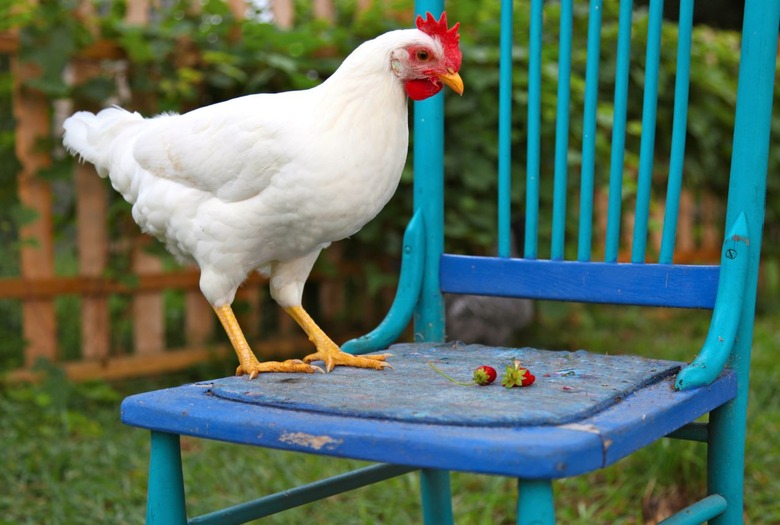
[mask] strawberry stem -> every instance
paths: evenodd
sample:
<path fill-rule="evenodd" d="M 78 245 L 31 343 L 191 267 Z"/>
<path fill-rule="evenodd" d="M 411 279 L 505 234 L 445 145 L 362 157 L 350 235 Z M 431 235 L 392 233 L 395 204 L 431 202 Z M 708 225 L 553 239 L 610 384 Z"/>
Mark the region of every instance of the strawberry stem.
<path fill-rule="evenodd" d="M 472 386 L 478 384 L 473 381 L 469 383 L 460 382 L 456 380 L 435 366 L 432 362 L 426 363 L 435 371 L 437 372 L 449 381 L 455 384 L 462 386 Z"/>

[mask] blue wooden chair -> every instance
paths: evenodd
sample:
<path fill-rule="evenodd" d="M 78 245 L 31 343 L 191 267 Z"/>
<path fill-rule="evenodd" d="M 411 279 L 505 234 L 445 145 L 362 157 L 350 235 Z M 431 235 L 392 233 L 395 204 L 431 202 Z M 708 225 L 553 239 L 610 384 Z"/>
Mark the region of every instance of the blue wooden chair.
<path fill-rule="evenodd" d="M 667 520 L 668 524 L 710 523 L 731 525 L 742 522 L 745 427 L 752 331 L 761 240 L 780 8 L 778 0 L 750 0 L 746 2 L 729 193 L 721 265 L 698 266 L 674 264 L 675 236 L 683 170 L 693 0 L 681 1 L 672 145 L 661 248 L 657 261 L 648 262 L 646 243 L 653 159 L 662 1 L 650 1 L 638 184 L 631 262 L 618 262 L 618 257 L 632 1 L 621 1 L 611 158 L 598 161 L 610 165 L 606 253 L 603 260 L 591 261 L 598 60 L 587 64 L 576 260 L 564 258 L 572 0 L 560 2 L 559 83 L 550 259 L 539 259 L 540 94 L 543 2 L 534 0 L 531 9 L 524 256 L 509 258 L 511 67 L 513 9 L 511 0 L 502 6 L 498 257 L 443 255 L 443 102 L 441 96 L 415 105 L 416 150 L 414 159 L 416 211 L 406 232 L 398 295 L 386 319 L 375 331 L 344 346 L 357 354 L 384 348 L 395 340 L 413 316 L 416 343 L 394 345 L 393 369 L 381 373 L 340 369 L 331 374 L 302 377 L 269 374 L 254 381 L 233 377 L 128 397 L 122 405 L 122 419 L 127 424 L 152 430 L 147 523 L 170 525 L 187 523 L 179 442 L 180 435 L 310 453 L 375 461 L 376 465 L 189 520 L 194 524 L 229 524 L 242 522 L 415 470 L 420 471 L 425 524 L 453 522 L 448 471 L 464 471 L 515 477 L 519 480 L 518 524 L 554 523 L 552 480 L 600 469 L 665 436 L 708 443 L 708 495 Z M 442 292 L 595 303 L 712 309 L 711 327 L 697 358 L 689 364 L 636 357 L 445 343 Z M 431 361 L 447 372 L 469 370 L 481 363 L 507 363 L 517 357 L 539 378 L 530 389 L 464 388 L 449 384 L 427 365 Z M 599 57 L 602 1 L 591 0 L 587 57 Z M 440 1 L 419 1 L 418 12 L 442 10 Z M 696 421 L 709 413 L 707 423 Z"/>

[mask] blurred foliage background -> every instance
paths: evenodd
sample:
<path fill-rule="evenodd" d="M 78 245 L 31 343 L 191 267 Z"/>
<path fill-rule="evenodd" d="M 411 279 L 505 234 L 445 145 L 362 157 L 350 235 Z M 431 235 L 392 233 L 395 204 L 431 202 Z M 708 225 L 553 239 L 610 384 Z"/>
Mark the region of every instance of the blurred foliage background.
<path fill-rule="evenodd" d="M 125 23 L 123 2 L 99 2 L 93 17 L 79 15 L 79 0 L 29 2 L 12 0 L 11 13 L 0 22 L 0 30 L 21 27 L 21 58 L 39 64 L 44 74 L 29 83 L 54 98 L 76 99 L 79 105 L 101 107 L 111 100 L 148 115 L 166 111 L 179 112 L 245 94 L 308 88 L 324 80 L 359 43 L 384 31 L 409 25 L 402 16 L 388 17 L 387 12 L 409 12 L 408 0 L 379 5 L 358 14 L 354 0 L 338 1 L 336 23 L 314 19 L 305 2 L 297 2 L 295 27 L 282 30 L 270 23 L 262 8 L 238 21 L 223 0 L 204 0 L 195 12 L 181 2 L 163 2 L 148 25 L 141 26 Z M 455 2 L 447 6 L 450 21 L 462 21 L 463 75 L 468 90 L 464 97 L 447 97 L 447 134 L 448 240 L 454 248 L 481 251 L 494 244 L 498 68 L 499 4 L 483 0 L 473 2 Z M 730 147 L 738 62 L 739 34 L 733 30 L 700 25 L 694 30 L 686 163 L 686 178 L 692 183 L 703 184 L 723 196 L 730 163 Z M 598 128 L 597 182 L 606 187 L 613 107 L 608 101 L 613 94 L 617 28 L 617 2 L 608 2 L 604 5 Z M 527 83 L 527 0 L 516 4 L 514 98 L 518 108 L 513 117 L 515 200 L 521 202 L 525 161 L 525 103 Z M 587 5 L 579 2 L 575 8 L 569 161 L 571 175 L 578 173 L 581 145 L 576 138 L 582 127 L 587 28 Z M 655 169 L 662 175 L 668 164 L 677 36 L 674 24 L 664 28 Z M 374 252 L 397 253 L 403 225 L 411 205 L 411 176 L 408 172 L 398 195 L 379 218 L 359 234 L 359 244 Z M 112 68 L 76 87 L 67 81 L 67 63 L 92 44 L 107 41 L 115 43 L 130 60 L 121 84 Z M 557 81 L 557 53 L 552 45 L 545 50 L 543 73 L 543 199 L 550 199 Z M 3 183 L 0 190 L 2 235 L 9 235 L 26 214 L 15 205 L 12 120 L 4 117 L 0 129 Z M 627 171 L 637 168 L 643 80 L 639 66 L 630 78 L 629 117 L 626 163 Z M 777 255 L 780 206 L 779 179 L 770 177 L 766 255 Z M 631 63 L 643 65 L 647 15 L 640 2 L 635 11 Z M 0 111 L 8 116 L 10 89 L 7 57 L 3 57 L 0 85 Z M 544 38 L 548 43 L 558 39 L 559 22 L 555 6 L 546 12 Z M 71 177 L 73 159 L 60 155 L 45 177 Z M 770 172 L 777 171 L 780 156 L 775 147 L 770 158 Z M 720 19 L 706 15 L 724 7 L 713 6 L 698 16 L 717 24 Z M 72 208 L 65 206 L 58 220 L 69 221 Z M 133 93 L 132 100 L 123 100 L 122 88 Z M 774 130 L 780 130 L 780 115 L 773 120 Z M 631 198 L 631 185 L 627 185 L 625 199 Z M 577 176 L 570 177 L 570 184 L 578 184 Z M 674 17 L 673 6 L 666 11 Z"/>
<path fill-rule="evenodd" d="M 160 1 L 147 25 L 128 24 L 123 1 L 98 1 L 85 13 L 82 0 L 11 0 L 2 7 L 0 31 L 19 30 L 19 58 L 39 66 L 42 74 L 27 83 L 54 101 L 72 100 L 76 107 L 95 109 L 113 102 L 149 115 L 167 111 L 180 112 L 245 94 L 309 88 L 327 78 L 359 43 L 387 30 L 410 26 L 411 2 L 394 0 L 359 11 L 357 0 L 338 0 L 334 23 L 315 18 L 307 1 L 295 1 L 295 25 L 283 30 L 271 23 L 267 6 L 258 3 L 245 17 L 235 17 L 224 0 L 201 0 L 195 10 L 188 2 Z M 447 7 L 449 21 L 460 21 L 464 59 L 461 71 L 467 90 L 463 97 L 446 97 L 447 250 L 458 252 L 489 253 L 495 244 L 499 4 L 482 0 L 471 2 L 451 2 Z M 693 34 L 689 118 L 685 172 L 687 182 L 724 196 L 728 177 L 740 38 L 733 23 L 737 2 L 697 5 L 697 19 L 716 25 L 697 25 Z M 19 204 L 15 185 L 19 164 L 14 155 L 14 123 L 10 109 L 12 81 L 8 55 L 0 54 L 0 241 L 4 246 L 0 260 L 0 276 L 19 275 L 18 247 L 27 240 L 18 239 L 19 226 L 35 219 L 35 214 Z M 371 293 L 396 280 L 394 265 L 375 264 L 376 257 L 398 258 L 404 228 L 412 206 L 410 161 L 398 192 L 386 209 L 345 247 L 349 258 L 365 261 L 366 289 Z M 528 0 L 517 0 L 515 7 L 513 150 L 513 199 L 516 213 L 522 213 L 526 151 L 526 120 Z M 604 2 L 599 92 L 596 187 L 607 190 L 617 34 L 618 2 Z M 72 272 L 75 204 L 70 184 L 75 161 L 61 150 L 58 131 L 40 147 L 52 152 L 53 164 L 39 175 L 54 184 L 54 218 L 59 250 L 58 272 Z M 626 158 L 625 209 L 633 206 L 634 189 L 630 174 L 636 172 L 641 129 L 644 47 L 648 18 L 642 1 L 634 9 L 631 61 L 635 65 L 630 78 Z M 584 2 L 575 4 L 569 153 L 569 184 L 576 193 L 581 152 L 588 5 Z M 663 197 L 670 145 L 677 37 L 676 25 L 667 23 L 663 31 L 655 167 L 659 182 L 653 193 Z M 557 50 L 547 45 L 543 55 L 541 209 L 547 214 L 551 203 L 557 80 Z M 769 267 L 777 269 L 780 243 L 780 177 L 769 176 L 764 256 Z M 71 61 L 100 46 L 111 46 L 124 60 L 106 60 L 102 71 L 81 84 L 70 81 Z M 110 215 L 113 235 L 121 236 L 129 215 L 129 206 L 113 194 Z M 21 345 L 16 312 L 3 306 L 8 321 L 0 329 L 0 338 L 15 348 Z M 558 39 L 559 13 L 554 3 L 545 11 L 544 40 L 552 44 Z M 113 258 L 110 271 L 119 277 L 125 272 L 127 260 Z M 771 277 L 763 302 L 770 304 L 779 287 Z M 778 172 L 780 152 L 772 148 L 769 173 Z M 542 229 L 539 255 L 549 254 Z M 780 112 L 772 120 L 776 137 L 780 129 Z M 674 19 L 675 1 L 667 4 L 666 14 Z"/>

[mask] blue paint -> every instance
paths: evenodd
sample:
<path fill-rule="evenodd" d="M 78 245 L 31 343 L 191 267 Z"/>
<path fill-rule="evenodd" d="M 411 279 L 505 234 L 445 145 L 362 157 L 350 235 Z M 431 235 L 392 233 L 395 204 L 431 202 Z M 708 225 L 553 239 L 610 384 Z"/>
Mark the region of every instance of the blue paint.
<path fill-rule="evenodd" d="M 691 308 L 712 308 L 715 303 L 719 266 L 688 266 L 676 265 L 599 263 L 593 262 L 510 259 L 453 255 L 447 254 L 441 260 L 441 284 L 443 292 L 452 293 L 520 297 L 536 299 Z"/>
<path fill-rule="evenodd" d="M 444 470 L 458 470 L 536 479 L 552 479 L 588 472 L 613 462 L 732 399 L 737 391 L 733 373 L 728 370 L 708 387 L 680 392 L 673 391 L 671 379 L 654 383 L 593 416 L 565 425 L 510 427 L 499 425 L 482 426 L 450 425 L 378 420 L 374 418 L 351 417 L 262 406 L 223 399 L 209 393 L 210 383 L 196 384 L 131 396 L 122 403 L 122 420 L 127 424 L 165 432 L 267 447 Z M 529 393 L 535 386 L 508 391 L 519 396 Z M 441 385 L 436 384 L 418 393 L 423 398 Z M 395 372 L 362 371 L 375 377 Z M 604 443 L 610 439 L 609 456 L 604 456 Z M 262 385 L 268 376 L 260 376 L 255 382 Z M 548 380 L 541 376 L 536 383 Z M 334 375 L 344 371 L 337 368 Z M 491 389 L 504 390 L 496 385 Z"/>
<path fill-rule="evenodd" d="M 230 377 L 215 381 L 205 391 L 218 397 L 248 404 L 345 416 L 357 416 L 385 421 L 435 424 L 524 426 L 531 425 L 557 425 L 573 422 L 600 411 L 648 384 L 670 377 L 679 370 L 681 363 L 630 356 L 593 354 L 588 352 L 542 351 L 530 348 L 499 348 L 456 343 L 442 344 L 402 344 L 391 347 L 393 370 L 388 373 L 368 373 L 364 370 L 351 368 L 338 369 L 336 373 L 309 376 L 298 374 L 269 374 L 260 381 L 249 380 L 245 377 Z M 431 362 L 443 372 L 464 382 L 470 381 L 472 370 L 483 364 L 491 364 L 501 373 L 516 358 L 538 378 L 538 382 L 520 391 L 499 387 L 497 383 L 488 388 L 463 387 L 450 382 L 429 366 Z"/>

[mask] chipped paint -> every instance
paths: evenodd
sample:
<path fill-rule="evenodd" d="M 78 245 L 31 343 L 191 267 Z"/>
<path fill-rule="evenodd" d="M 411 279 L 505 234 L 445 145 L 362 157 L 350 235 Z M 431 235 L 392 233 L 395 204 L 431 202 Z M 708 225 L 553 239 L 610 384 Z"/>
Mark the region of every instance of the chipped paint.
<path fill-rule="evenodd" d="M 743 242 L 747 245 L 749 246 L 750 245 L 750 241 L 749 237 L 740 235 L 738 234 L 734 234 L 730 239 L 736 242 Z"/>
<path fill-rule="evenodd" d="M 336 439 L 326 435 L 314 435 L 301 432 L 296 432 L 294 433 L 286 433 L 280 436 L 279 441 L 284 443 L 297 445 L 303 447 L 315 450 L 319 450 L 324 447 L 331 449 L 343 442 L 341 439 Z"/>
<path fill-rule="evenodd" d="M 560 424 L 560 428 L 562 428 L 579 431 L 587 432 L 599 435 L 601 434 L 599 429 L 594 425 L 590 424 L 572 423 L 561 425 Z"/>
<path fill-rule="evenodd" d="M 558 427 L 576 431 L 591 433 L 597 436 L 601 440 L 603 457 L 602 460 L 602 466 L 607 466 L 607 456 L 608 450 L 613 443 L 613 440 L 604 436 L 599 428 L 593 424 L 573 423 L 561 425 Z"/>

